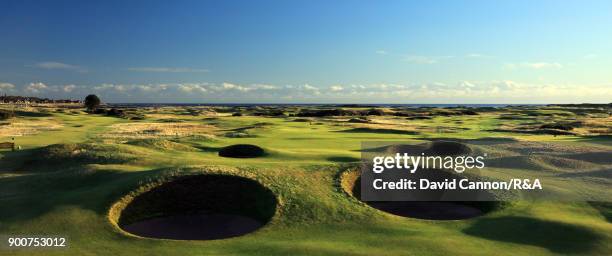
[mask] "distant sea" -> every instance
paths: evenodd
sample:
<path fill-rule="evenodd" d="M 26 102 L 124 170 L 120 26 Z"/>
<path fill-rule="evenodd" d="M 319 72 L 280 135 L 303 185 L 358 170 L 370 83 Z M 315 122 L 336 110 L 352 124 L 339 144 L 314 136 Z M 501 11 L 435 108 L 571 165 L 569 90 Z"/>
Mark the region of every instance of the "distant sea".
<path fill-rule="evenodd" d="M 541 106 L 547 104 L 303 104 L 281 103 L 108 103 L 107 105 L 111 107 L 153 107 L 176 106 L 221 106 L 234 107 L 257 106 L 325 106 L 332 107 L 334 106 L 339 107 L 343 106 L 366 107 L 410 107 L 414 108 L 425 107 L 439 107 L 443 108 L 450 107 L 469 107 L 471 108 L 488 107 L 524 106 Z"/>

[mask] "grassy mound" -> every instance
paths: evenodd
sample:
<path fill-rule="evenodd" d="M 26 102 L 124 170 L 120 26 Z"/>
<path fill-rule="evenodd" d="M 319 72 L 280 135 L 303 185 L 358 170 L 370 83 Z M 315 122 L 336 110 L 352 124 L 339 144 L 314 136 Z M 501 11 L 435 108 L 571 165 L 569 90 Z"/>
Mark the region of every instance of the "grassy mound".
<path fill-rule="evenodd" d="M 553 220 L 549 220 L 520 216 L 501 216 L 503 217 L 485 218 L 476 220 L 473 225 L 463 230 L 462 232 L 469 235 L 490 240 L 523 245 L 531 245 L 546 249 L 553 254 L 566 255 L 588 255 L 609 254 L 609 249 L 607 253 L 600 253 L 591 251 L 595 244 L 600 243 L 604 236 L 580 225 L 566 223 Z"/>
<path fill-rule="evenodd" d="M 222 148 L 219 152 L 219 156 L 225 157 L 240 158 L 251 158 L 260 157 L 265 155 L 264 149 L 258 146 L 249 144 L 237 144 Z"/>
<path fill-rule="evenodd" d="M 553 129 L 560 130 L 569 131 L 574 129 L 574 126 L 578 127 L 582 124 L 579 122 L 575 123 L 558 123 L 544 124 L 539 127 L 542 129 Z"/>
<path fill-rule="evenodd" d="M 101 137 L 119 139 L 136 139 L 159 138 L 170 138 L 185 137 L 198 138 L 196 137 L 208 138 L 213 137 L 215 127 L 210 125 L 194 122 L 177 122 L 173 123 L 161 122 L 130 122 L 128 123 L 117 123 L 110 126 L 110 132 L 103 134 Z"/>
<path fill-rule="evenodd" d="M 224 134 L 224 137 L 231 138 L 248 138 L 257 137 L 254 135 L 250 134 L 246 132 L 229 132 Z"/>
<path fill-rule="evenodd" d="M 351 254 L 384 255 L 443 255 L 458 251 L 466 255 L 498 254 L 503 255 L 515 254 L 536 256 L 556 254 L 609 255 L 612 250 L 612 205 L 574 200 L 571 194 L 584 195 L 584 199 L 608 202 L 612 141 L 611 133 L 604 133 L 611 125 L 610 108 L 570 118 L 555 116 L 525 116 L 526 111 L 547 108 L 542 106 L 498 107 L 491 111 L 476 109 L 480 116 L 436 116 L 432 108 L 401 107 L 385 108 L 386 116 L 369 116 L 375 119 L 371 124 L 346 123 L 352 116 L 332 118 L 312 118 L 312 125 L 291 121 L 300 117 L 292 116 L 281 119 L 251 116 L 256 106 L 214 106 L 210 107 L 172 106 L 137 107 L 151 121 L 139 122 L 87 114 L 75 106 L 62 113 L 50 112 L 51 116 L 26 116 L 0 122 L 0 141 L 14 141 L 23 148 L 17 151 L 0 150 L 0 228 L 2 233 L 29 235 L 61 235 L 68 238 L 69 248 L 56 250 L 8 250 L 9 255 L 56 254 L 81 254 L 104 251 L 108 254 L 131 255 L 179 254 L 184 255 L 283 255 L 290 254 L 339 255 Z M 383 154 L 389 144 L 422 144 L 426 150 L 433 140 L 457 141 L 472 148 L 471 157 L 487 153 L 485 170 L 466 170 L 466 175 L 476 174 L 493 179 L 541 177 L 546 195 L 569 195 L 568 199 L 536 200 L 505 200 L 512 204 L 477 218 L 461 221 L 432 221 L 396 216 L 368 205 L 352 196 L 358 171 L 351 180 L 338 178 L 340 168 L 360 166 L 355 157 Z M 109 206 L 151 179 L 168 175 L 197 175 L 217 173 L 252 178 L 271 190 L 277 197 L 276 215 L 264 227 L 246 236 L 218 241 L 161 241 L 131 236 L 116 225 L 121 213 L 110 215 Z M 78 152 L 75 158 L 107 154 L 112 162 L 131 156 L 138 158 L 123 164 L 79 164 L 69 155 L 64 161 L 42 162 L 30 170 L 21 164 L 36 158 L 35 154 L 48 145 L 60 143 L 86 143 L 96 140 L 107 144 L 98 153 Z M 491 129 L 512 129 L 523 127 L 535 130 L 545 124 L 568 123 L 580 120 L 584 125 L 571 130 L 580 136 L 542 136 L 519 132 L 487 132 Z M 217 153 L 224 146 L 246 143 L 261 146 L 267 153 L 265 157 L 251 159 L 218 157 Z M 193 146 L 197 152 L 155 150 L 144 143 L 138 146 L 123 143 L 145 138 L 169 140 Z M 273 126 L 248 130 L 256 138 L 228 138 L 223 136 L 227 131 L 269 121 Z M 419 131 L 419 136 L 369 132 L 349 133 L 341 130 L 362 127 Z M 411 207 L 422 212 L 451 209 L 448 204 L 428 205 L 424 202 Z M 311 110 L 320 106 L 286 106 L 288 116 L 306 108 Z M 129 226 L 171 216 L 158 215 L 125 224 Z M 409 115 L 433 117 L 431 121 L 408 121 Z M 166 183 L 157 183 L 146 189 L 129 194 L 135 197 Z M 187 108 L 204 109 L 199 116 L 189 115 Z M 516 116 L 517 120 L 498 120 L 501 115 Z M 371 107 L 360 105 L 350 110 L 361 111 Z M 229 117 L 233 112 L 243 112 L 244 117 Z M 508 168 L 496 168 L 497 159 L 508 163 L 499 163 Z M 19 108 L 33 113 L 38 110 L 28 107 Z M 187 211 L 179 215 L 196 215 L 200 213 Z M 557 167 L 553 171 L 539 168 L 548 166 Z M 205 112 L 212 107 L 218 114 Z M 402 116 L 391 116 L 401 110 Z M 362 141 L 373 142 L 361 146 Z"/>
<path fill-rule="evenodd" d="M 568 131 L 561 130 L 555 129 L 550 129 L 541 128 L 537 129 L 496 129 L 486 130 L 489 131 L 494 132 L 515 133 L 529 134 L 544 135 L 576 135 L 576 133 Z"/>
<path fill-rule="evenodd" d="M 389 154 L 394 155 L 398 153 L 401 154 L 418 155 L 422 152 L 427 148 L 427 145 L 425 144 L 412 145 L 408 144 L 394 144 L 396 145 L 391 145 L 386 147 L 385 152 Z"/>
<path fill-rule="evenodd" d="M 131 224 L 148 219 L 171 216 L 181 216 L 197 214 L 223 214 L 243 216 L 254 219 L 263 224 L 269 222 L 276 212 L 277 200 L 274 194 L 268 189 L 256 181 L 243 177 L 220 174 L 203 174 L 201 175 L 188 175 L 175 177 L 172 180 L 144 187 L 134 194 L 126 197 L 120 203 L 120 207 L 111 209 L 111 221 L 123 228 Z M 163 230 L 154 238 L 182 239 L 169 235 L 164 235 Z M 220 233 L 218 237 L 213 235 L 211 239 L 227 238 Z M 191 223 L 184 223 L 176 225 L 186 225 L 186 229 Z M 201 227 L 205 233 L 206 227 Z"/>
<path fill-rule="evenodd" d="M 369 123 L 369 120 L 364 118 L 352 118 L 347 121 L 347 122 L 352 123 Z"/>
<path fill-rule="evenodd" d="M 29 167 L 49 167 L 54 166 L 82 164 L 120 164 L 129 162 L 136 159 L 140 153 L 117 145 L 109 144 L 88 144 L 82 143 L 80 144 L 56 144 L 47 146 L 34 151 L 30 161 L 25 164 Z"/>
<path fill-rule="evenodd" d="M 578 173 L 588 170 L 596 169 L 599 165 L 580 159 L 572 159 L 573 156 L 559 155 L 531 154 L 533 155 L 521 156 L 508 156 L 491 159 L 487 162 L 487 166 L 492 167 L 541 171 L 545 170 L 558 171 L 568 171 Z"/>
<path fill-rule="evenodd" d="M 426 153 L 430 155 L 447 156 L 453 156 L 466 155 L 471 153 L 473 151 L 466 145 L 458 142 L 450 141 L 433 141 L 430 145 L 426 152 Z"/>
<path fill-rule="evenodd" d="M 165 151 L 171 150 L 176 151 L 196 151 L 196 149 L 190 146 L 172 141 L 163 139 L 138 139 L 136 140 L 131 140 L 126 144 L 133 145 L 153 149 Z"/>
<path fill-rule="evenodd" d="M 405 119 L 410 120 L 427 120 L 434 119 L 430 116 L 410 116 L 412 117 L 408 117 Z"/>

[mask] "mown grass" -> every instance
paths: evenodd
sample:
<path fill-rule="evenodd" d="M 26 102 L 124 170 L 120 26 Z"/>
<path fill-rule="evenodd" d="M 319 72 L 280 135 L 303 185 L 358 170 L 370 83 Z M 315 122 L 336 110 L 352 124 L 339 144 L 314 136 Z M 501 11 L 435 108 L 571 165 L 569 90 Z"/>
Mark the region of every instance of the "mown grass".
<path fill-rule="evenodd" d="M 522 201 L 479 218 L 460 221 L 429 221 L 393 216 L 371 208 L 345 193 L 339 177 L 341 173 L 359 159 L 362 141 L 412 141 L 439 138 L 468 139 L 505 137 L 523 141 L 559 143 L 579 148 L 595 147 L 611 153 L 612 145 L 609 137 L 561 136 L 524 134 L 490 131 L 504 124 L 518 124 L 524 120 L 508 120 L 499 118 L 504 111 L 488 112 L 473 116 L 439 116 L 426 120 L 415 120 L 386 116 L 371 117 L 366 130 L 362 123 L 346 123 L 347 118 L 312 118 L 313 122 L 294 122 L 292 118 L 255 117 L 251 116 L 231 117 L 231 111 L 208 116 L 208 110 L 202 112 L 163 108 L 147 115 L 147 120 L 139 121 L 64 111 L 50 113 L 46 116 L 20 116 L 10 119 L 24 122 L 48 119 L 62 125 L 57 130 L 43 130 L 27 136 L 15 137 L 15 142 L 23 148 L 17 152 L 0 151 L 0 234 L 66 236 L 70 247 L 63 249 L 10 250 L 0 247 L 1 255 L 86 255 L 90 254 L 139 255 L 215 255 L 224 254 L 271 255 L 492 255 L 610 254 L 612 250 L 612 225 L 609 218 L 610 205 L 589 202 L 536 202 Z M 137 238 L 125 235 L 109 221 L 118 213 L 108 210 L 123 198 L 148 183 L 170 175 L 186 175 L 211 171 L 255 178 L 275 193 L 278 199 L 277 213 L 264 228 L 245 236 L 216 241 L 174 241 Z M 168 119 L 213 126 L 208 137 L 186 136 L 158 138 L 105 138 L 115 124 L 169 122 Z M 238 159 L 218 157 L 218 150 L 231 144 L 253 144 L 264 148 L 268 154 L 260 158 Z M 538 118 L 566 118 L 566 111 L 530 109 L 528 113 L 518 109 L 504 112 Z M 484 172 L 488 176 L 498 178 L 530 173 L 529 168 L 510 170 L 496 167 Z M 571 188 L 594 194 L 609 190 L 608 182 L 594 187 L 589 183 L 576 181 Z M 526 167 L 543 163 L 554 167 L 556 162 L 550 157 L 525 162 Z M 245 131 L 254 136 L 246 138 L 231 138 L 223 135 L 230 131 Z M 576 166 L 583 168 L 607 167 L 609 162 L 586 162 Z M 574 162 L 567 162 L 569 167 L 551 171 L 551 177 L 573 171 Z M 511 150 L 489 145 L 486 149 L 504 155 L 511 154 Z M 569 189 L 559 181 L 549 185 L 558 190 Z M 389 129 L 414 132 L 380 132 L 375 129 Z M 457 130 L 439 129 L 435 127 L 461 127 Z M 0 136 L 0 142 L 11 139 Z"/>

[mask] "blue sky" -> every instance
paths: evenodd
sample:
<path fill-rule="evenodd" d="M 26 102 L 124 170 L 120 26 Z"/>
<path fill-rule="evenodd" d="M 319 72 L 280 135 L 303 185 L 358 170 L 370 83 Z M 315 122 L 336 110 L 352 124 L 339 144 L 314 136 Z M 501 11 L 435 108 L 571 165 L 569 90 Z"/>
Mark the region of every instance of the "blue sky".
<path fill-rule="evenodd" d="M 16 1 L 0 0 L 0 93 L 79 98 L 94 92 L 109 102 L 193 102 L 376 103 L 523 103 L 612 102 L 612 1 L 244 1 Z"/>

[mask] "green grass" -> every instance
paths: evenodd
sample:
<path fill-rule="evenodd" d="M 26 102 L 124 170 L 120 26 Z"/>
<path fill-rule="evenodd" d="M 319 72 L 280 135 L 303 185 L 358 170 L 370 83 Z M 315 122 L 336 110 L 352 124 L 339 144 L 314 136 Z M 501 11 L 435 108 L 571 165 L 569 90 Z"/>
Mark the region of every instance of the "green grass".
<path fill-rule="evenodd" d="M 22 116 L 12 120 L 50 119 L 62 124 L 61 128 L 14 139 L 24 149 L 14 152 L 0 151 L 0 235 L 33 235 L 64 236 L 68 239 L 69 249 L 30 249 L 8 250 L 0 246 L 1 255 L 221 255 L 233 254 L 266 255 L 515 255 L 591 254 L 602 255 L 612 254 L 612 227 L 609 204 L 582 202 L 537 202 L 521 201 L 482 217 L 459 221 L 430 221 L 398 217 L 371 208 L 344 192 L 337 179 L 350 163 L 359 160 L 362 141 L 414 141 L 431 138 L 467 139 L 505 137 L 525 141 L 556 143 L 581 148 L 597 148 L 611 152 L 610 137 L 556 136 L 490 132 L 503 124 L 524 122 L 524 120 L 504 120 L 498 118 L 502 112 L 489 112 L 474 116 L 454 116 L 412 121 L 394 117 L 373 117 L 374 122 L 394 122 L 391 126 L 366 128 L 363 124 L 349 123 L 333 118 L 313 118 L 314 122 L 295 122 L 288 118 L 214 116 L 198 116 L 181 109 L 158 109 L 159 114 L 172 115 L 183 121 L 215 125 L 218 130 L 213 140 L 194 137 L 135 140 L 109 140 L 102 137 L 112 124 L 132 122 L 124 119 L 86 114 L 52 113 L 48 116 Z M 137 238 L 120 232 L 109 220 L 109 210 L 120 199 L 147 183 L 169 175 L 220 172 L 255 178 L 278 196 L 278 210 L 270 223 L 258 231 L 237 238 L 209 241 L 174 241 Z M 223 158 L 217 155 L 218 149 L 233 144 L 253 144 L 264 148 L 268 154 L 264 157 L 248 159 Z M 609 191 L 609 182 L 593 186 L 590 180 L 568 183 L 556 178 L 550 186 L 559 191 L 574 189 L 594 194 Z M 500 178 L 518 174 L 529 174 L 529 168 L 508 171 L 502 168 L 493 168 L 484 172 L 487 176 Z M 233 130 L 245 131 L 254 136 L 247 138 L 229 138 L 222 135 Z M 540 113 L 556 115 L 567 111 L 538 109 L 523 113 Z M 546 159 L 526 162 L 525 166 L 552 163 Z M 559 168 L 549 172 L 550 177 L 572 170 Z M 148 119 L 140 122 L 169 122 L 161 117 Z M 580 166 L 611 166 L 605 163 L 584 163 Z M 507 152 L 490 145 L 491 151 Z M 77 149 L 85 153 L 71 154 Z M 0 141 L 10 140 L 0 136 Z"/>

